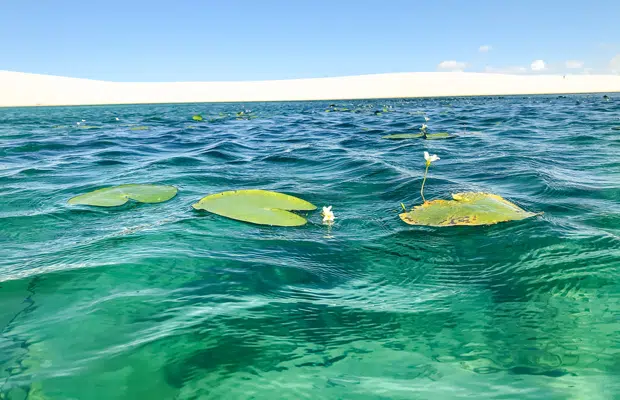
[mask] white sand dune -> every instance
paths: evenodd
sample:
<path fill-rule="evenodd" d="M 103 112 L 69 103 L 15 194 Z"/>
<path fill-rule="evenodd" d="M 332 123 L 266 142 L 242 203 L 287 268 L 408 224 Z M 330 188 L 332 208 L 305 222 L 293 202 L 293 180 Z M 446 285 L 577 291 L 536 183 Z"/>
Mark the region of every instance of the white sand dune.
<path fill-rule="evenodd" d="M 4 71 L 0 71 L 0 106 L 34 106 L 157 103 L 318 100 L 385 98 L 534 94 L 605 93 L 620 92 L 620 75 L 512 75 L 481 73 L 453 72 L 398 73 L 329 78 L 234 82 L 179 82 L 147 83 L 111 82 Z"/>

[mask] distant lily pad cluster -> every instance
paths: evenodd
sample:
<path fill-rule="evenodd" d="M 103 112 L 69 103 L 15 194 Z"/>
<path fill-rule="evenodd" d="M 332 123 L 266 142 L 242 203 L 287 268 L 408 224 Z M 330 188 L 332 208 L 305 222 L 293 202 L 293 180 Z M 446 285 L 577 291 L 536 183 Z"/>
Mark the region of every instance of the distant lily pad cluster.
<path fill-rule="evenodd" d="M 366 108 L 356 108 L 352 109 L 344 107 L 340 107 L 335 104 L 330 104 L 324 111 L 328 113 L 334 112 L 332 113 L 360 113 L 368 109 Z M 391 111 L 390 108 L 392 107 L 385 106 L 380 110 L 371 110 L 374 115 L 378 116 Z"/>
<path fill-rule="evenodd" d="M 199 114 L 193 115 L 192 118 L 193 121 L 202 122 L 216 122 L 233 118 L 237 120 L 249 120 L 259 118 L 253 111 L 249 110 L 243 110 L 233 114 L 229 114 L 220 112 L 217 116 L 206 119 L 206 118 Z"/>

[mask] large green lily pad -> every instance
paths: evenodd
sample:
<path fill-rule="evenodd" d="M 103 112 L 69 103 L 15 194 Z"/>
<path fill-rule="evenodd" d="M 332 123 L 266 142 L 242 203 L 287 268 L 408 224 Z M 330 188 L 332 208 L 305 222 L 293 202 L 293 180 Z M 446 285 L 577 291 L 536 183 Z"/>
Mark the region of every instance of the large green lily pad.
<path fill-rule="evenodd" d="M 270 191 L 255 189 L 246 190 L 228 191 L 207 196 L 203 198 L 197 203 L 193 205 L 194 209 L 208 211 L 215 214 L 236 220 L 264 225 L 283 226 L 300 226 L 307 223 L 306 219 L 289 211 L 293 210 L 301 210 L 308 211 L 315 210 L 316 206 L 306 201 L 293 196 Z"/>
<path fill-rule="evenodd" d="M 68 199 L 68 203 L 74 205 L 86 205 L 104 207 L 110 207 L 119 206 L 124 204 L 131 199 L 143 203 L 158 203 L 167 201 L 174 197 L 177 193 L 177 188 L 173 186 L 144 184 L 127 184 L 117 186 L 104 188 Z"/>
<path fill-rule="evenodd" d="M 415 134 L 397 134 L 387 135 L 382 137 L 383 139 L 398 140 L 424 138 L 424 135 L 421 133 L 417 133 Z M 455 135 L 453 135 L 446 132 L 440 132 L 434 133 L 427 134 L 426 139 L 427 140 L 448 139 L 458 137 Z"/>
<path fill-rule="evenodd" d="M 486 193 L 466 192 L 452 195 L 453 200 L 434 200 L 415 207 L 409 212 L 401 213 L 400 218 L 409 225 L 416 225 L 435 226 L 439 227 L 446 226 L 469 225 L 489 225 L 508 221 L 525 219 L 539 214 L 526 211 L 497 195 Z"/>

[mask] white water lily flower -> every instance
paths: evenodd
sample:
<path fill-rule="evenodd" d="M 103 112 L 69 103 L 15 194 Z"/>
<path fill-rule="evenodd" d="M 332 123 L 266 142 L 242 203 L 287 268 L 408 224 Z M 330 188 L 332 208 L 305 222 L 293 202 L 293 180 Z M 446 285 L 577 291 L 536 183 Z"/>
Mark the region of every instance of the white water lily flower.
<path fill-rule="evenodd" d="M 433 162 L 441 159 L 436 155 L 429 155 L 429 153 L 425 151 L 424 153 L 424 157 L 428 165 L 429 164 Z"/>
<path fill-rule="evenodd" d="M 424 116 L 425 121 L 428 122 L 430 119 L 426 116 Z"/>
<path fill-rule="evenodd" d="M 116 121 L 119 121 L 119 119 L 120 118 L 116 117 Z"/>
<path fill-rule="evenodd" d="M 323 220 L 324 223 L 332 223 L 335 219 L 334 213 L 331 211 L 332 207 L 332 206 L 325 207 L 324 205 L 322 212 Z"/>
<path fill-rule="evenodd" d="M 427 125 L 426 124 L 422 124 L 421 130 L 426 130 L 427 129 Z"/>

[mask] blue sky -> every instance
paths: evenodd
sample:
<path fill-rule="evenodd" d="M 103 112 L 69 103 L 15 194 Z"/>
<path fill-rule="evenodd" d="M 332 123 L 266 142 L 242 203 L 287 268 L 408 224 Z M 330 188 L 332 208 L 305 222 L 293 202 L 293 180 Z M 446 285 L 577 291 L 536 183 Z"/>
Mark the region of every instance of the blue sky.
<path fill-rule="evenodd" d="M 542 0 L 436 1 L 393 0 L 389 1 L 303 0 L 221 0 L 217 1 L 179 0 L 162 1 L 123 0 L 61 0 L 49 1 L 3 0 L 0 9 L 0 70 L 6 70 L 118 81 L 175 81 L 280 79 L 352 75 L 372 73 L 453 70 L 529 73 L 599 73 L 620 72 L 620 0 L 567 1 Z M 484 45 L 491 46 L 488 52 L 479 51 Z"/>

